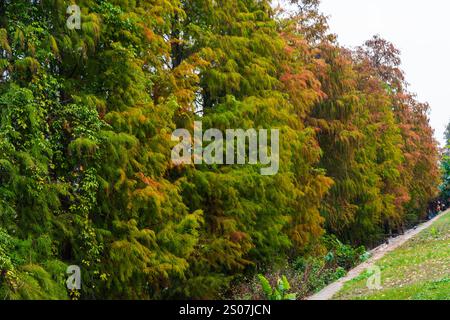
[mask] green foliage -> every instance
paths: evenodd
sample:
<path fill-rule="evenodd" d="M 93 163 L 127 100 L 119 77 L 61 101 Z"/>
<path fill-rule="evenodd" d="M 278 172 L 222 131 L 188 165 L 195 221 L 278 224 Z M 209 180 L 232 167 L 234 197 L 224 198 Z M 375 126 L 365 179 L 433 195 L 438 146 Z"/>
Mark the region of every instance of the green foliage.
<path fill-rule="evenodd" d="M 280 290 L 276 291 L 279 286 L 281 280 L 281 288 L 287 288 L 286 283 L 290 284 L 290 289 L 298 299 L 304 298 L 319 291 L 328 285 L 344 277 L 350 269 L 363 262 L 371 256 L 363 247 L 356 248 L 341 243 L 335 236 L 325 236 L 321 241 L 327 250 L 321 254 L 306 256 L 299 256 L 288 263 L 283 265 L 278 265 L 267 270 L 264 275 L 259 274 L 258 276 L 248 279 L 241 279 L 233 284 L 232 288 L 224 297 L 241 300 L 280 299 L 283 295 Z"/>
<path fill-rule="evenodd" d="M 328 249 L 328 253 L 325 258 L 328 264 L 335 264 L 341 268 L 348 270 L 355 266 L 360 262 L 365 259 L 366 254 L 366 250 L 364 246 L 354 247 L 344 244 L 340 241 L 334 236 L 330 235 L 331 236 L 325 236 L 323 240 L 327 249 Z"/>
<path fill-rule="evenodd" d="M 344 244 L 333 235 L 329 236 L 327 235 L 322 240 L 328 252 L 324 255 L 305 257 L 298 257 L 292 265 L 293 269 L 300 274 L 303 281 L 302 285 L 304 294 L 313 293 L 325 287 L 329 284 L 345 276 L 348 271 L 369 257 L 364 247 L 354 247 Z"/>
<path fill-rule="evenodd" d="M 449 153 L 450 143 L 450 124 L 449 124 L 446 131 L 445 135 L 446 141 L 446 148 L 442 157 L 441 162 L 442 182 L 440 186 L 441 197 L 445 200 L 450 199 L 450 157 Z"/>
<path fill-rule="evenodd" d="M 82 270 L 82 288 L 76 297 L 83 299 L 121 299 L 216 298 L 243 274 L 251 274 L 295 257 L 328 256 L 305 262 L 303 269 L 312 289 L 341 276 L 364 253 L 341 243 L 371 244 L 411 220 L 417 220 L 425 203 L 434 196 L 438 182 L 437 151 L 428 122 L 426 107 L 403 90 L 402 75 L 398 73 L 398 52 L 382 50 L 385 43 L 377 38 L 352 54 L 337 45 L 327 31 L 326 18 L 318 12 L 318 1 L 299 1 L 299 12 L 288 18 L 276 14 L 269 0 L 149 0 L 137 1 L 77 0 L 82 12 L 82 29 L 69 30 L 66 26 L 68 0 L 16 0 L 1 3 L 0 34 L 0 264 L 6 276 L 0 279 L 0 296 L 15 299 L 66 298 L 75 295 L 64 288 L 64 266 L 79 265 Z M 276 176 L 261 176 L 260 166 L 218 165 L 174 166 L 171 161 L 171 134 L 176 127 L 192 130 L 194 121 L 202 121 L 204 129 L 280 129 L 280 169 Z M 286 278 L 280 278 L 272 290 L 273 297 L 292 298 Z M 380 52 L 389 55 L 385 66 L 374 65 Z M 322 240 L 326 231 L 337 236 Z"/>
<path fill-rule="evenodd" d="M 286 276 L 282 276 L 282 278 L 277 280 L 277 284 L 273 289 L 269 282 L 263 275 L 259 274 L 258 277 L 260 281 L 263 290 L 268 300 L 295 300 L 297 296 L 293 293 L 288 293 L 291 288 Z"/>

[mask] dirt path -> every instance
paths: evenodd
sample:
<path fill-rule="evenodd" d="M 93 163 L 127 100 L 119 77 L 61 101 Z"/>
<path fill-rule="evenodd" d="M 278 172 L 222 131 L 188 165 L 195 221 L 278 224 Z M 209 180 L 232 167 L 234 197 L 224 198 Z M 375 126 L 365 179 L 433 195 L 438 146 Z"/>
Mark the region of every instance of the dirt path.
<path fill-rule="evenodd" d="M 406 232 L 405 234 L 389 240 L 389 244 L 382 245 L 370 251 L 372 256 L 369 260 L 349 271 L 347 275 L 336 282 L 328 286 L 318 293 L 305 299 L 306 300 L 328 300 L 332 299 L 334 295 L 340 291 L 345 283 L 355 278 L 368 268 L 372 266 L 389 252 L 390 252 L 402 245 L 410 239 L 431 226 L 434 222 L 450 212 L 450 209 L 444 213 L 427 222 L 422 224 L 417 227 Z"/>

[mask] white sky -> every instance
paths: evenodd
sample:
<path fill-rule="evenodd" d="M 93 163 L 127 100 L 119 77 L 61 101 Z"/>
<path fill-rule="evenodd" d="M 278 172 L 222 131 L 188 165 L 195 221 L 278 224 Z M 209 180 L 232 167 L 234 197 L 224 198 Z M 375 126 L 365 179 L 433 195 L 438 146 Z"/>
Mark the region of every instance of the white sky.
<path fill-rule="evenodd" d="M 449 99 L 450 91 L 450 39 L 449 35 L 450 27 L 450 1 L 445 0 L 322 0 L 321 11 L 330 16 L 329 23 L 332 32 L 337 34 L 339 43 L 350 48 L 361 44 L 366 40 L 377 34 L 394 43 L 402 52 L 403 69 L 406 73 L 406 79 L 410 84 L 409 90 L 416 93 L 420 101 L 429 102 L 431 106 L 431 124 L 435 131 L 436 140 L 444 142 L 443 135 L 446 125 L 450 120 L 450 103 Z"/>

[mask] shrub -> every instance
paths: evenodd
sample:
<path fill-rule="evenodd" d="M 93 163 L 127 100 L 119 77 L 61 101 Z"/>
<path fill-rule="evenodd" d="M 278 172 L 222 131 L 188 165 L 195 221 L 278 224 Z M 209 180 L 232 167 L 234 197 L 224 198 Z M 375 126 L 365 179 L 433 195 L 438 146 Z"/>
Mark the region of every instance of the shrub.
<path fill-rule="evenodd" d="M 277 284 L 273 289 L 266 277 L 260 274 L 258 276 L 260 283 L 265 295 L 268 300 L 296 300 L 296 293 L 288 293 L 291 287 L 285 275 L 278 279 Z"/>

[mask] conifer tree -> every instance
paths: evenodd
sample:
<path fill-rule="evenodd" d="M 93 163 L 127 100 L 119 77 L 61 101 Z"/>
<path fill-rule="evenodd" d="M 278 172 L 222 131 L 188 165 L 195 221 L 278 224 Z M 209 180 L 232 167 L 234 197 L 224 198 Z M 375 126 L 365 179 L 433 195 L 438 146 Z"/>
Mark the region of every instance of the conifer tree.
<path fill-rule="evenodd" d="M 259 167 L 245 166 L 224 166 L 218 165 L 184 169 L 182 184 L 184 191 L 184 200 L 191 210 L 201 210 L 205 212 L 205 228 L 201 241 L 202 245 L 192 262 L 192 272 L 185 286 L 179 287 L 193 297 L 205 297 L 216 292 L 236 275 L 250 269 L 280 260 L 293 250 L 301 253 L 323 234 L 322 221 L 318 211 L 320 200 L 331 183 L 320 171 L 313 168 L 319 158 L 320 151 L 315 141 L 314 132 L 303 125 L 304 117 L 298 116 L 302 108 L 307 108 L 314 96 L 307 101 L 297 100 L 293 93 L 290 99 L 282 79 L 290 76 L 286 72 L 295 57 L 289 53 L 289 44 L 277 33 L 277 23 L 270 17 L 273 13 L 268 1 L 185 1 L 186 19 L 178 18 L 177 23 L 189 31 L 176 41 L 173 56 L 178 55 L 180 66 L 197 53 L 207 62 L 206 66 L 200 65 L 200 81 L 196 100 L 192 109 L 201 111 L 201 116 L 190 118 L 201 120 L 205 129 L 216 128 L 223 130 L 235 128 L 281 129 L 280 172 L 275 176 L 261 176 Z M 319 95 L 306 85 L 311 95 Z M 303 70 L 295 70 L 298 77 Z"/>

